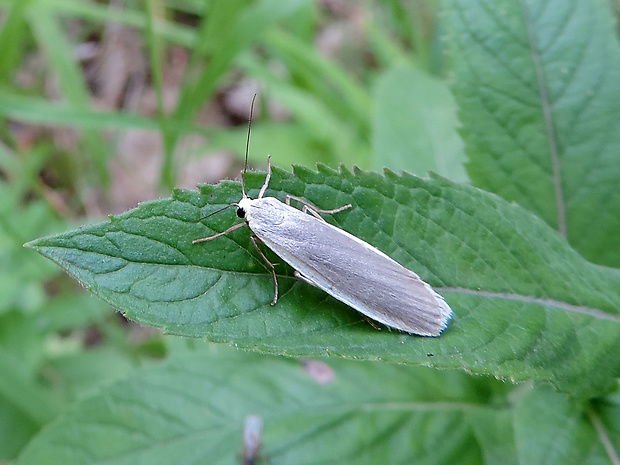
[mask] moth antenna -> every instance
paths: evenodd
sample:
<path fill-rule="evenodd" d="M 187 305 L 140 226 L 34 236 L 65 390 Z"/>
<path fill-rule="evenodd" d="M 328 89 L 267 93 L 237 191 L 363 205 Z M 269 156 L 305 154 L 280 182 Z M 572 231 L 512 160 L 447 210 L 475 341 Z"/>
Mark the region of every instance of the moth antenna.
<path fill-rule="evenodd" d="M 252 99 L 250 112 L 248 124 L 248 132 L 246 144 L 245 159 L 244 169 L 242 175 L 242 190 L 243 198 L 246 198 L 245 186 L 245 182 L 246 174 L 248 167 L 248 159 L 250 138 L 251 128 L 253 115 L 253 111 L 255 100 L 258 94 L 254 94 Z"/>
<path fill-rule="evenodd" d="M 223 211 L 233 206 L 234 206 L 238 205 L 235 203 L 231 203 L 211 213 L 196 220 L 196 222 L 199 222 L 214 215 Z"/>

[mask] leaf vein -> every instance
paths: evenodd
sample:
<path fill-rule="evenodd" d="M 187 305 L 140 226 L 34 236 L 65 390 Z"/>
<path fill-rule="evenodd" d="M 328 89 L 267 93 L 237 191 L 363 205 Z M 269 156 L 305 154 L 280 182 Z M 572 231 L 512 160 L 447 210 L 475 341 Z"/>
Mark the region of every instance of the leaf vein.
<path fill-rule="evenodd" d="M 616 314 L 611 314 L 601 309 L 575 305 L 551 299 L 507 293 L 497 292 L 479 291 L 470 289 L 445 287 L 437 289 L 446 292 L 452 292 L 477 296 L 494 299 L 502 299 L 521 302 L 529 304 L 534 304 L 568 311 L 569 312 L 590 316 L 599 319 L 620 323 L 620 315 Z"/>

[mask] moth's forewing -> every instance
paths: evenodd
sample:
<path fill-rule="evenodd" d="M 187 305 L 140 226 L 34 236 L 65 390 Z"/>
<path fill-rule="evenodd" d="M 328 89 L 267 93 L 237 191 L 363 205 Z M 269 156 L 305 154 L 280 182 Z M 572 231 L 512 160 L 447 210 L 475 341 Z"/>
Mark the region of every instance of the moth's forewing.
<path fill-rule="evenodd" d="M 411 333 L 427 336 L 438 336 L 446 326 L 452 314 L 451 309 L 441 296 L 415 274 L 369 244 L 340 229 L 270 197 L 252 201 L 246 212 L 246 219 L 250 227 L 263 243 L 301 274 L 304 279 L 372 319 L 391 327 Z"/>

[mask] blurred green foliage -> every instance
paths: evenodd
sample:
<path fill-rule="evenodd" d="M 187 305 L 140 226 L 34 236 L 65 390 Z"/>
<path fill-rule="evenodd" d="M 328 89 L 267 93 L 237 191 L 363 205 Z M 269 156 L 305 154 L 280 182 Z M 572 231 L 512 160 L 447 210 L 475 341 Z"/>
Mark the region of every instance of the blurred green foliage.
<path fill-rule="evenodd" d="M 593 263 L 616 267 L 620 264 L 618 110 L 620 62 L 614 19 L 607 4 L 590 0 L 535 2 L 445 0 L 398 1 L 212 0 L 96 2 L 79 0 L 0 0 L 0 385 L 0 463 L 238 463 L 243 416 L 257 412 L 265 418 L 263 457 L 266 463 L 620 463 L 620 400 L 614 387 L 607 392 L 598 378 L 586 397 L 565 394 L 536 383 L 511 384 L 462 372 L 385 363 L 379 360 L 403 361 L 392 346 L 377 362 L 324 359 L 335 370 L 336 382 L 319 385 L 297 360 L 243 352 L 198 340 L 183 340 L 127 322 L 107 304 L 85 292 L 52 263 L 21 247 L 25 242 L 99 220 L 104 212 L 115 212 L 115 162 L 122 136 L 135 131 L 154 134 L 162 148 L 152 176 L 156 194 L 167 196 L 180 181 L 184 168 L 208 153 L 224 150 L 243 157 L 247 108 L 217 124 L 202 124 L 205 106 L 220 108 L 225 95 L 249 81 L 259 87 L 260 103 L 252 131 L 250 161 L 260 167 L 270 153 L 275 165 L 314 167 L 316 162 L 378 171 L 385 167 L 425 176 L 430 169 L 456 182 L 473 184 L 528 209 L 561 234 L 551 241 L 551 228 L 536 237 L 565 260 L 545 264 L 545 270 L 602 277 L 603 284 L 591 283 L 587 297 L 568 286 L 561 302 L 586 311 L 574 328 L 575 337 L 551 338 L 547 330 L 568 313 L 538 312 L 540 339 L 557 358 L 540 362 L 578 379 L 579 366 L 563 364 L 578 352 L 586 366 L 601 366 L 616 354 L 596 351 L 599 325 L 604 323 L 607 342 L 619 333 L 617 270 L 588 263 L 580 268 L 568 244 Z M 467 320 L 473 329 L 470 348 L 455 348 L 446 337 L 430 341 L 464 366 L 477 363 L 477 350 L 536 360 L 536 330 L 523 324 L 518 310 L 504 314 L 471 303 L 455 309 L 457 315 L 477 311 L 483 316 Z M 114 77 L 142 59 L 147 65 L 141 82 L 150 94 L 147 105 L 98 101 L 102 77 Z M 111 51 L 138 48 L 137 62 L 100 69 L 89 67 L 90 46 L 102 57 L 116 27 L 132 32 L 134 38 Z M 460 273 L 485 265 L 489 282 L 499 278 L 492 270 L 503 268 L 463 247 L 451 283 L 458 286 Z M 482 222 L 509 210 L 492 195 L 483 194 L 477 215 Z M 428 340 L 382 333 L 377 339 L 403 337 L 403 344 L 415 346 L 418 365 Z M 479 236 L 480 248 L 490 236 L 512 237 L 501 222 Z M 309 352 L 266 348 L 258 342 L 243 347 L 292 356 Z M 507 361 L 497 370 L 478 371 L 502 376 L 514 369 Z M 423 364 L 434 365 L 430 349 Z M 137 81 L 126 78 L 126 91 Z M 540 379 L 534 375 L 506 380 Z"/>

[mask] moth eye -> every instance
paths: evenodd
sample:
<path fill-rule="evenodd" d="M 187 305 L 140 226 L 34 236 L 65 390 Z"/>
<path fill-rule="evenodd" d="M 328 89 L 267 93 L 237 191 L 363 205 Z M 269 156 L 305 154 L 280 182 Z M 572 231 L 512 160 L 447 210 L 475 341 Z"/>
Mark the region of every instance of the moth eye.
<path fill-rule="evenodd" d="M 240 218 L 245 218 L 245 210 L 241 208 L 238 208 L 237 211 L 237 216 Z"/>

